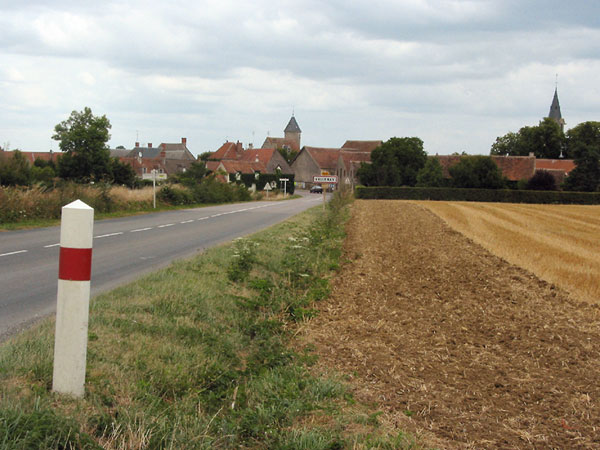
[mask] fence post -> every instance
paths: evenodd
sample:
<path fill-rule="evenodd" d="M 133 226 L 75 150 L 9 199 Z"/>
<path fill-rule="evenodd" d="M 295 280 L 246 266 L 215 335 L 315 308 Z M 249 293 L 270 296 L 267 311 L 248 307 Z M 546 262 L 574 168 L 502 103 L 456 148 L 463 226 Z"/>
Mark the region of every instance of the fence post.
<path fill-rule="evenodd" d="M 56 324 L 52 391 L 80 398 L 84 395 L 87 347 L 90 288 L 94 209 L 79 200 L 62 207 L 57 303 Z"/>

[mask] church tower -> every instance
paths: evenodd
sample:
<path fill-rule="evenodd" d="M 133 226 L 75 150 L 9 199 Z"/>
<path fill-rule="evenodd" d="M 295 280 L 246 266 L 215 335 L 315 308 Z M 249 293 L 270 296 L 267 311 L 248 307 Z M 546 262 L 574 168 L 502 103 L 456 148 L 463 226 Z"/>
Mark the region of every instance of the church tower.
<path fill-rule="evenodd" d="M 562 118 L 559 101 L 557 92 L 557 88 L 555 88 L 555 92 L 548 116 L 548 117 L 552 119 L 559 125 L 562 132 L 564 132 L 564 127 L 566 123 L 564 119 Z"/>
<path fill-rule="evenodd" d="M 284 131 L 284 139 L 289 140 L 287 139 L 297 142 L 298 148 L 299 149 L 301 148 L 300 144 L 301 138 L 301 130 L 293 114 L 291 118 Z"/>

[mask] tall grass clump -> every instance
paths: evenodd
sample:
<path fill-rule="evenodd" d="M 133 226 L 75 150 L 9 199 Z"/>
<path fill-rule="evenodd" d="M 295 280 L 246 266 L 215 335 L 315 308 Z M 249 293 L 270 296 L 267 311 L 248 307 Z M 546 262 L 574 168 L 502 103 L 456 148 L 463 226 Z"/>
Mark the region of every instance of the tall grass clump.
<path fill-rule="evenodd" d="M 25 442 L 32 448 L 83 448 L 90 441 L 105 449 L 220 448 L 396 448 L 397 436 L 388 436 L 375 421 L 366 426 L 363 419 L 369 410 L 355 402 L 340 379 L 316 374 L 310 349 L 291 345 L 299 323 L 317 313 L 314 303 L 328 296 L 329 278 L 337 266 L 344 235 L 348 199 L 336 198 L 325 213 L 319 206 L 270 229 L 227 246 L 211 249 L 194 259 L 178 262 L 166 269 L 96 298 L 91 304 L 85 399 L 76 401 L 50 392 L 53 326 L 48 322 L 0 347 L 0 414 L 4 443 L 23 438 L 23 423 L 38 434 Z M 77 442 L 64 441 L 65 433 Z M 56 423 L 56 427 L 44 427 L 45 422 Z"/>
<path fill-rule="evenodd" d="M 38 185 L 31 187 L 0 187 L 0 224 L 8 224 L 47 220 L 59 219 L 62 207 L 78 198 L 95 209 L 96 213 L 105 214 L 110 213 L 147 211 L 153 209 L 153 187 L 146 187 L 135 189 L 101 183 L 93 185 L 61 181 L 51 186 Z M 157 189 L 157 207 L 167 207 L 184 205 L 209 204 L 252 200 L 248 190 L 242 186 L 225 184 L 210 177 L 191 187 L 174 184 L 169 184 Z"/>

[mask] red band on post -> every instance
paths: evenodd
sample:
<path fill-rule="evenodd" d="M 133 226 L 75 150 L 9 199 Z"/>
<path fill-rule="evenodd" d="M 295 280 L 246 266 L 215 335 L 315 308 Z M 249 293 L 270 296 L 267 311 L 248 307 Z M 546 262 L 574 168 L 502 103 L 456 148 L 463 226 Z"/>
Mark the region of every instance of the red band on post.
<path fill-rule="evenodd" d="M 90 281 L 91 277 L 92 248 L 81 249 L 77 248 L 70 248 L 60 247 L 59 268 L 59 274 L 58 278 L 62 280 L 77 281 Z"/>

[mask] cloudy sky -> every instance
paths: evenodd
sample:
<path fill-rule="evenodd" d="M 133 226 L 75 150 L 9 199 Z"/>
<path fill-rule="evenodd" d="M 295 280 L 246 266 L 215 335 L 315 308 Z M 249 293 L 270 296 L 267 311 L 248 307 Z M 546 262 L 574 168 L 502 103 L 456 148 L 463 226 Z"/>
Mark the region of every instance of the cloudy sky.
<path fill-rule="evenodd" d="M 279 0 L 120 1 L 54 0 L 0 1 L 0 145 L 32 151 L 58 150 L 58 143 L 50 139 L 55 125 L 88 105 L 96 115 L 107 115 L 112 125 L 110 146 L 132 147 L 136 139 L 143 143 L 177 142 L 185 136 L 193 154 L 216 149 L 227 140 L 261 145 L 267 135 L 280 137 L 293 111 L 302 131 L 302 145 L 340 147 L 346 139 L 387 139 L 393 136 L 417 136 L 424 140 L 426 152 L 444 154 L 460 151 L 486 155 L 497 136 L 537 123 L 548 114 L 558 73 L 558 91 L 567 128 L 587 120 L 600 120 L 600 2 L 593 0 Z"/>

